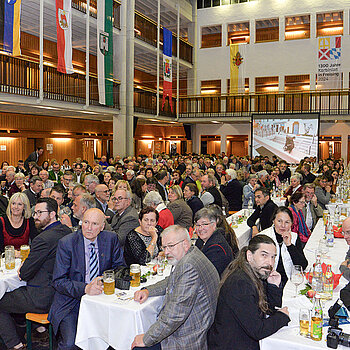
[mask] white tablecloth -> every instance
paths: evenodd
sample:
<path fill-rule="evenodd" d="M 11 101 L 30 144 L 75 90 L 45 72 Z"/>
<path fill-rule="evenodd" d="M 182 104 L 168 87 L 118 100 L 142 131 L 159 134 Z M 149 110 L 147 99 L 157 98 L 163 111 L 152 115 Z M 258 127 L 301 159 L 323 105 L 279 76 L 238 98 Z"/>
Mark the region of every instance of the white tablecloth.
<path fill-rule="evenodd" d="M 346 208 L 348 211 L 350 208 L 350 203 L 343 204 L 345 203 L 342 202 L 339 202 L 335 203 L 330 203 L 326 205 L 327 210 L 328 209 L 331 216 L 334 216 L 335 212 L 335 209 L 337 205 L 340 209 L 342 208 Z"/>
<path fill-rule="evenodd" d="M 281 329 L 276 333 L 260 342 L 261 350 L 273 350 L 278 349 L 289 350 L 312 349 L 327 348 L 325 341 L 328 327 L 323 328 L 323 340 L 318 342 L 299 335 L 299 308 L 312 308 L 312 304 L 308 298 L 300 295 L 294 299 L 295 291 L 295 286 L 289 281 L 284 289 L 283 300 L 283 306 L 288 306 L 291 320 L 288 326 Z M 332 271 L 339 274 L 339 265 L 345 258 L 348 247 L 344 239 L 335 239 L 334 247 L 330 248 L 328 253 L 322 259 L 324 263 L 332 265 Z M 318 222 L 311 236 L 304 249 L 305 255 L 309 263 L 308 269 L 312 269 L 312 266 L 315 261 L 315 253 L 318 248 L 319 241 L 324 233 L 324 226 L 322 218 Z M 333 305 L 339 296 L 340 290 L 347 284 L 347 280 L 341 277 L 340 282 L 334 292 L 332 301 L 327 302 L 325 307 L 324 314 L 328 316 L 328 308 Z M 350 332 L 350 325 L 340 325 L 345 332 Z M 299 286 L 299 290 L 304 288 L 304 286 Z"/>
<path fill-rule="evenodd" d="M 239 249 L 240 249 L 245 246 L 247 246 L 251 237 L 251 229 L 247 224 L 246 220 L 245 219 L 240 225 L 239 223 L 237 228 L 232 227 L 235 232 L 238 242 Z M 244 211 L 248 212 L 248 209 L 243 209 L 232 215 L 227 218 L 228 223 L 232 222 L 233 218 L 238 218 L 239 216 L 243 216 Z"/>
<path fill-rule="evenodd" d="M 278 207 L 283 206 L 285 206 L 286 198 L 284 197 L 271 197 L 271 199 Z"/>
<path fill-rule="evenodd" d="M 140 304 L 132 300 L 123 303 L 119 301 L 116 295 L 106 295 L 102 294 L 97 296 L 93 296 L 83 295 L 80 306 L 76 339 L 76 345 L 85 350 L 106 350 L 110 344 L 115 350 L 130 350 L 135 336 L 146 332 L 155 321 L 162 305 L 163 297 L 150 297 L 145 303 Z M 142 287 L 153 284 L 164 278 L 160 276 L 155 276 L 140 286 Z M 126 292 L 128 296 L 133 297 L 135 291 L 141 288 L 132 288 L 132 290 L 126 291 L 115 290 L 118 292 Z M 170 275 L 170 265 L 165 269 L 165 275 Z"/>
<path fill-rule="evenodd" d="M 11 270 L 7 270 L 5 269 L 5 265 L 3 259 L 2 259 L 0 271 L 0 299 L 2 298 L 5 293 L 26 285 L 26 282 L 19 280 L 17 273 L 17 271 L 21 263 L 21 259 L 16 259 L 16 265 L 15 269 Z"/>

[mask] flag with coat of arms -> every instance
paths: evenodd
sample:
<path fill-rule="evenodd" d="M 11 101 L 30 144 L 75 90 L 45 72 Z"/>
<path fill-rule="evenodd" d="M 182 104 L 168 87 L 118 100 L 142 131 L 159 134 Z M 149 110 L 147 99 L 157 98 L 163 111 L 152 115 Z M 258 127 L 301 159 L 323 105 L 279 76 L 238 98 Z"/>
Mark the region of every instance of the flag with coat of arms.
<path fill-rule="evenodd" d="M 162 109 L 163 111 L 165 102 L 167 95 L 169 98 L 169 104 L 173 113 L 172 94 L 172 32 L 165 28 L 163 28 L 163 90 Z"/>

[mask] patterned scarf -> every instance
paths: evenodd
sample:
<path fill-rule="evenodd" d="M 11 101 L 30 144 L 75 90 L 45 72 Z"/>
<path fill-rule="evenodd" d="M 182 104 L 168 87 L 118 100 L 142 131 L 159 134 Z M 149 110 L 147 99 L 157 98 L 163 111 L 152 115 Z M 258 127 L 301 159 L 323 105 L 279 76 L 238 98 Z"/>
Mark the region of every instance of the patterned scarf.
<path fill-rule="evenodd" d="M 303 214 L 301 210 L 297 211 L 294 205 L 292 203 L 291 207 L 293 211 L 297 216 L 298 217 L 298 221 L 299 231 L 301 235 L 308 238 L 310 234 L 310 232 L 307 226 L 306 225 L 305 220 Z"/>

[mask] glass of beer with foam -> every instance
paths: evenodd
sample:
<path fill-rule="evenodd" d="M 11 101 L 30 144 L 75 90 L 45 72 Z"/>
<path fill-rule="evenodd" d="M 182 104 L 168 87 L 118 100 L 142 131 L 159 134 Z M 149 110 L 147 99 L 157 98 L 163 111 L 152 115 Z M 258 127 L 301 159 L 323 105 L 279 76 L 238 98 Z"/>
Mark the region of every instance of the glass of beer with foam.
<path fill-rule="evenodd" d="M 115 280 L 114 271 L 112 270 L 105 270 L 103 274 L 103 284 L 104 294 L 106 295 L 110 295 L 114 294 L 115 290 Z"/>

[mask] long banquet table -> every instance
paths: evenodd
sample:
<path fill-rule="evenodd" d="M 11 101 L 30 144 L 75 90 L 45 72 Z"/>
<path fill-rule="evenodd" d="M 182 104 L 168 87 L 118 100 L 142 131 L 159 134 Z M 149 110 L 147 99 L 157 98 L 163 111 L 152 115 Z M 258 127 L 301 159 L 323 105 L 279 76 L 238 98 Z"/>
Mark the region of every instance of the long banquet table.
<path fill-rule="evenodd" d="M 283 295 L 283 306 L 288 306 L 291 320 L 288 326 L 281 329 L 276 333 L 271 336 L 260 341 L 260 346 L 261 350 L 273 350 L 278 349 L 289 350 L 314 349 L 327 348 L 326 342 L 326 338 L 328 327 L 323 327 L 323 337 L 322 341 L 317 342 L 299 335 L 299 308 L 312 308 L 312 304 L 306 296 L 299 295 L 295 298 L 292 297 L 295 295 L 295 286 L 289 281 L 285 287 Z M 346 253 L 349 247 L 343 238 L 336 238 L 334 247 L 330 248 L 328 253 L 322 259 L 324 263 L 332 265 L 332 271 L 339 274 L 339 265 L 345 258 Z M 304 249 L 305 255 L 309 263 L 308 270 L 312 270 L 312 266 L 315 261 L 315 254 L 319 244 L 319 241 L 324 233 L 324 227 L 323 220 L 320 218 L 311 236 Z M 325 304 L 324 315 L 328 316 L 328 308 L 333 305 L 339 296 L 339 292 L 348 282 L 345 278 L 341 277 L 340 282 L 334 291 L 333 299 Z M 350 324 L 341 326 L 345 332 L 350 332 Z M 299 286 L 299 290 L 303 288 L 303 286 Z"/>
<path fill-rule="evenodd" d="M 116 289 L 116 293 L 125 293 L 123 302 L 116 294 L 108 295 L 103 294 L 95 296 L 84 295 L 81 300 L 79 314 L 75 344 L 84 350 L 104 350 L 111 346 L 116 350 L 130 350 L 135 336 L 146 332 L 155 321 L 162 305 L 163 296 L 149 298 L 145 303 L 141 304 L 133 300 L 134 291 L 141 289 L 139 287 L 124 291 Z M 164 276 L 156 276 L 149 278 L 147 282 L 141 285 L 141 287 L 153 284 L 161 280 L 171 273 L 169 265 L 164 272 Z M 142 273 L 146 272 L 144 267 L 143 267 Z"/>

